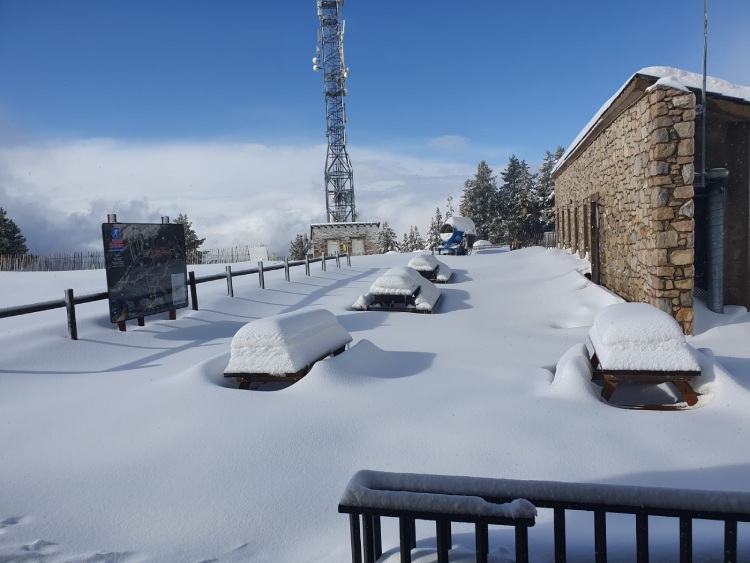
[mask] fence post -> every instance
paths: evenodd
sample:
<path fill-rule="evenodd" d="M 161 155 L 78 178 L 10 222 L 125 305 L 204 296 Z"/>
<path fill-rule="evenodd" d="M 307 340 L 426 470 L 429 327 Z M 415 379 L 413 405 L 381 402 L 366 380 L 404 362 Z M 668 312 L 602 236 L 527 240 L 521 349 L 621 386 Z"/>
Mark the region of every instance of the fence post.
<path fill-rule="evenodd" d="M 346 255 L 347 259 L 347 266 L 351 267 L 351 256 L 349 252 L 348 251 Z"/>
<path fill-rule="evenodd" d="M 258 262 L 259 284 L 259 285 L 261 289 L 265 289 L 264 277 L 263 262 L 262 260 Z"/>
<path fill-rule="evenodd" d="M 306 276 L 310 276 L 310 272 L 309 255 L 307 254 L 305 254 L 305 272 Z"/>
<path fill-rule="evenodd" d="M 335 259 L 337 268 L 340 268 L 340 258 L 339 251 L 337 251 L 335 255 Z"/>
<path fill-rule="evenodd" d="M 74 340 L 78 340 L 77 330 L 74 295 L 73 289 L 66 289 L 64 292 L 66 308 L 67 312 L 68 330 L 70 339 Z"/>
<path fill-rule="evenodd" d="M 322 263 L 322 271 L 326 271 L 326 255 L 324 251 L 321 256 L 322 256 L 321 265 Z"/>
<path fill-rule="evenodd" d="M 196 284 L 195 275 L 194 271 L 190 271 L 188 274 L 188 278 L 189 282 L 191 298 L 192 305 L 192 309 L 198 311 L 198 301 Z"/>
<path fill-rule="evenodd" d="M 226 268 L 227 291 L 229 297 L 233 297 L 233 285 L 232 276 L 231 265 L 227 265 Z"/>
<path fill-rule="evenodd" d="M 286 258 L 284 259 L 285 267 L 285 273 L 286 281 L 289 282 L 290 280 L 290 271 L 288 258 Z"/>

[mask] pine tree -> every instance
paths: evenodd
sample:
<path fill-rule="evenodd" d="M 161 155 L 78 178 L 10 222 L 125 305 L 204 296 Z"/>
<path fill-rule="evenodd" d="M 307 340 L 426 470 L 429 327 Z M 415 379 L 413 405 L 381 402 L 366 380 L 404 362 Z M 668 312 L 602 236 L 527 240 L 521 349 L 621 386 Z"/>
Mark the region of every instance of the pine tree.
<path fill-rule="evenodd" d="M 391 251 L 397 251 L 399 247 L 396 237 L 396 232 L 389 226 L 388 221 L 384 222 L 378 235 L 378 239 L 377 244 L 379 253 L 384 254 Z"/>
<path fill-rule="evenodd" d="M 535 207 L 535 178 L 530 172 L 528 164 L 524 161 L 519 161 L 516 156 L 512 155 L 506 168 L 502 173 L 503 184 L 500 189 L 501 197 L 505 213 L 507 235 L 511 243 L 525 241 L 538 231 L 538 214 Z"/>
<path fill-rule="evenodd" d="M 477 238 L 486 239 L 493 241 L 497 240 L 499 234 L 495 230 L 494 226 L 497 221 L 498 211 L 498 198 L 496 177 L 492 175 L 492 171 L 485 161 L 480 161 L 474 179 L 466 180 L 459 210 L 461 215 L 472 220 L 476 228 Z"/>
<path fill-rule="evenodd" d="M 409 243 L 412 251 L 424 250 L 426 245 L 424 239 L 422 238 L 416 225 L 413 225 L 410 230 L 409 237 Z"/>
<path fill-rule="evenodd" d="M 434 251 L 437 249 L 441 241 L 440 236 L 440 230 L 443 224 L 442 214 L 439 207 L 437 206 L 435 216 L 430 220 L 430 224 L 427 232 L 425 244 L 429 250 Z"/>
<path fill-rule="evenodd" d="M 291 260 L 300 260 L 304 259 L 306 251 L 303 236 L 299 233 L 291 243 L 289 251 L 289 256 Z"/>
<path fill-rule="evenodd" d="M 0 255 L 7 254 L 27 254 L 28 250 L 25 237 L 22 234 L 20 229 L 13 220 L 7 217 L 7 212 L 0 206 Z"/>
<path fill-rule="evenodd" d="M 537 178 L 537 204 L 539 211 L 539 218 L 542 232 L 554 230 L 555 226 L 555 197 L 554 182 L 552 178 L 552 172 L 557 163 L 564 153 L 564 148 L 559 145 L 553 155 L 547 150 Z"/>
<path fill-rule="evenodd" d="M 199 238 L 192 227 L 192 223 L 189 221 L 187 216 L 180 213 L 174 221 L 175 224 L 183 224 L 185 232 L 186 252 L 189 261 L 196 261 L 200 254 L 198 250 L 206 239 L 204 238 Z"/>
<path fill-rule="evenodd" d="M 409 236 L 410 232 L 404 232 L 401 243 L 400 244 L 400 251 L 403 252 L 411 252 L 412 250 L 410 237 Z"/>

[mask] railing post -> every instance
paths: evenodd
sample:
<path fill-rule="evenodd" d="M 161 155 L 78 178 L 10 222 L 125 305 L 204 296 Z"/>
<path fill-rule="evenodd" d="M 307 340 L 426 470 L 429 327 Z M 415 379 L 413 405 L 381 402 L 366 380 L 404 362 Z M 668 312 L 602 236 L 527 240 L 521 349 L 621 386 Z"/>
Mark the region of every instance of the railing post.
<path fill-rule="evenodd" d="M 689 563 L 693 561 L 692 550 L 692 543 L 693 539 L 692 528 L 692 519 L 688 517 L 680 517 L 680 563 Z"/>
<path fill-rule="evenodd" d="M 737 520 L 726 519 L 724 523 L 725 524 L 724 537 L 724 561 L 728 563 L 731 562 L 733 563 L 737 561 Z"/>
<path fill-rule="evenodd" d="M 227 291 L 229 297 L 233 297 L 233 285 L 232 276 L 231 265 L 227 265 L 226 268 Z"/>
<path fill-rule="evenodd" d="M 376 559 L 375 554 L 374 527 L 374 516 L 366 514 L 363 514 L 364 542 L 364 559 L 365 563 L 375 563 Z"/>
<path fill-rule="evenodd" d="M 648 528 L 648 515 L 644 513 L 636 513 L 636 545 L 637 559 L 638 563 L 648 563 L 649 559 Z"/>
<path fill-rule="evenodd" d="M 436 523 L 437 549 L 437 559 L 438 563 L 449 563 L 449 551 L 452 545 L 451 532 L 451 522 L 448 520 L 438 520 Z"/>
<path fill-rule="evenodd" d="M 310 272 L 309 255 L 307 254 L 305 254 L 305 272 L 306 276 L 310 276 Z"/>
<path fill-rule="evenodd" d="M 566 517 L 564 508 L 554 508 L 554 541 L 555 563 L 566 563 Z"/>
<path fill-rule="evenodd" d="M 606 563 L 607 559 L 606 518 L 606 513 L 602 510 L 596 510 L 594 513 L 594 528 L 595 550 L 595 559 L 596 563 Z"/>
<path fill-rule="evenodd" d="M 66 289 L 64 293 L 67 315 L 69 338 L 72 340 L 78 340 L 77 329 L 74 295 L 73 289 Z"/>
<path fill-rule="evenodd" d="M 528 526 L 515 526 L 515 559 L 516 563 L 528 563 L 529 559 L 528 538 Z"/>
<path fill-rule="evenodd" d="M 477 523 L 475 526 L 475 557 L 477 563 L 487 563 L 489 551 L 488 532 L 488 525 Z"/>
<path fill-rule="evenodd" d="M 403 517 L 399 518 L 400 553 L 401 563 L 411 563 L 412 538 L 413 532 L 413 520 Z"/>
<path fill-rule="evenodd" d="M 362 563 L 362 550 L 359 514 L 353 513 L 349 514 L 350 526 L 350 534 L 352 558 L 352 563 Z"/>
<path fill-rule="evenodd" d="M 287 282 L 291 281 L 290 280 L 290 273 L 289 262 L 288 257 L 284 259 L 285 269 L 285 277 Z"/>
<path fill-rule="evenodd" d="M 262 260 L 258 262 L 259 284 L 260 288 L 263 289 L 265 288 L 264 277 L 263 262 Z"/>
<path fill-rule="evenodd" d="M 190 289 L 192 309 L 197 311 L 198 309 L 199 311 L 198 302 L 195 275 L 194 271 L 190 271 L 188 274 L 188 278 Z"/>

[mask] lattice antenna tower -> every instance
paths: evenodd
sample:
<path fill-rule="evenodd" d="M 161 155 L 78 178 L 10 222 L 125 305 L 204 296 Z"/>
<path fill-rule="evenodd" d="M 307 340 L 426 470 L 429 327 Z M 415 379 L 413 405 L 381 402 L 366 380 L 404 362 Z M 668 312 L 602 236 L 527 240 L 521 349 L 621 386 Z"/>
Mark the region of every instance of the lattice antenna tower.
<path fill-rule="evenodd" d="M 345 22 L 340 17 L 340 10 L 345 0 L 317 0 L 317 9 L 320 23 L 316 56 L 313 59 L 313 69 L 322 72 L 326 110 L 328 144 L 325 171 L 327 222 L 352 222 L 356 220 L 353 180 L 353 169 L 347 152 L 345 127 L 346 119 L 344 98 L 347 94 L 346 81 L 348 70 L 345 65 L 343 45 Z"/>

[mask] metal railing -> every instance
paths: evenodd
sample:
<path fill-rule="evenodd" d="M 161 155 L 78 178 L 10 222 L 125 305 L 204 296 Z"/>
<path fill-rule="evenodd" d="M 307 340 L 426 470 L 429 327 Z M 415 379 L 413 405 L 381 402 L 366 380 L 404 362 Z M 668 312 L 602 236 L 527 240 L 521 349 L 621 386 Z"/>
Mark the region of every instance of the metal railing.
<path fill-rule="evenodd" d="M 594 540 L 594 558 L 597 563 L 607 562 L 607 514 L 635 514 L 634 532 L 636 561 L 643 563 L 649 561 L 649 516 L 675 518 L 679 524 L 679 559 L 681 563 L 693 562 L 693 522 L 697 520 L 718 521 L 724 523 L 723 552 L 715 554 L 711 560 L 723 559 L 726 563 L 738 561 L 738 522 L 750 522 L 750 492 L 696 490 L 669 488 L 557 482 L 391 473 L 363 470 L 355 476 L 347 487 L 338 510 L 356 516 L 360 514 L 370 519 L 365 528 L 365 563 L 372 563 L 377 552 L 383 553 L 380 545 L 378 512 L 392 517 L 400 515 L 386 511 L 407 510 L 403 502 L 404 495 L 377 495 L 385 491 L 439 495 L 470 495 L 492 504 L 507 503 L 519 498 L 527 500 L 538 509 L 551 509 L 553 513 L 554 562 L 565 563 L 567 559 L 566 515 L 571 511 L 593 512 Z M 361 563 L 362 557 L 355 544 L 355 521 L 351 519 L 352 549 L 352 563 Z M 413 547 L 409 537 L 401 534 L 400 549 L 403 554 Z M 750 560 L 750 553 L 742 553 L 743 560 Z M 477 552 L 477 559 L 484 561 L 487 557 Z M 522 546 L 521 556 L 525 558 L 526 554 Z M 528 549 L 533 554 L 533 542 Z M 466 521 L 455 517 L 452 521 Z"/>
<path fill-rule="evenodd" d="M 338 254 L 330 256 L 323 256 L 311 259 L 307 256 L 305 259 L 291 262 L 285 259 L 282 263 L 264 267 L 262 260 L 258 263 L 258 267 L 244 270 L 232 271 L 231 266 L 226 266 L 226 272 L 197 278 L 193 271 L 188 272 L 188 281 L 190 290 L 192 310 L 198 310 L 197 284 L 226 279 L 228 296 L 233 297 L 233 278 L 239 276 L 258 274 L 260 288 L 265 288 L 264 272 L 284 269 L 286 282 L 291 280 L 290 268 L 304 265 L 306 275 L 310 276 L 310 265 L 320 261 L 322 270 L 326 272 L 326 261 L 335 260 L 336 266 L 340 268 L 340 259 L 344 256 L 347 260 L 347 265 L 351 267 L 351 255 Z M 109 299 L 109 292 L 103 292 L 75 297 L 73 289 L 65 289 L 62 299 L 4 308 L 0 308 L 0 319 L 61 308 L 66 308 L 67 314 L 69 337 L 73 340 L 78 340 L 75 306 L 86 303 Z M 118 324 L 119 330 L 124 330 L 124 321 Z M 143 327 L 143 318 L 138 318 L 138 324 Z M 174 311 L 170 311 L 170 319 L 174 320 Z"/>

